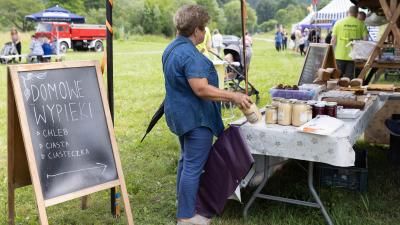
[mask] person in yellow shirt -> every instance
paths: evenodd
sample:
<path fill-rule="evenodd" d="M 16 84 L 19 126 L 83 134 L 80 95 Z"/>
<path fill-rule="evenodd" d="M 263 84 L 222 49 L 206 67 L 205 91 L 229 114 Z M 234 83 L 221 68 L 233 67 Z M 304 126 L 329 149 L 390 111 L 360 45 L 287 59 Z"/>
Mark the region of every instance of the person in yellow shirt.
<path fill-rule="evenodd" d="M 209 51 L 212 51 L 212 39 L 210 31 L 208 27 L 205 27 L 205 32 L 206 30 L 204 41 L 196 46 L 197 49 L 206 56 L 209 57 Z"/>
<path fill-rule="evenodd" d="M 357 18 L 358 12 L 358 7 L 352 5 L 349 9 L 347 17 L 341 20 L 336 23 L 333 29 L 332 38 L 331 42 L 335 48 L 335 54 L 336 60 L 338 67 L 341 72 L 341 76 L 345 76 L 350 78 L 350 79 L 354 78 L 355 63 L 349 55 L 351 51 L 351 47 L 349 43 L 354 40 L 368 40 L 368 31 L 364 23 Z"/>

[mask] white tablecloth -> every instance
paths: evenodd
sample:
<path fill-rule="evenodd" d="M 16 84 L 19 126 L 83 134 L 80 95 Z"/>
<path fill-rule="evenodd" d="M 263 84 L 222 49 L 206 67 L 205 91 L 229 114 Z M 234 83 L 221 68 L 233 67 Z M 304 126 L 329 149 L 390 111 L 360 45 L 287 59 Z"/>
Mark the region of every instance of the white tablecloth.
<path fill-rule="evenodd" d="M 253 125 L 249 123 L 245 123 L 240 126 L 242 134 L 250 149 L 253 154 L 257 154 L 280 157 L 325 163 L 337 166 L 344 167 L 354 166 L 355 158 L 355 153 L 352 147 L 363 132 L 374 115 L 384 104 L 388 100 L 388 95 L 373 96 L 374 99 L 365 109 L 357 119 L 344 119 L 345 125 L 329 136 L 323 136 L 298 132 L 296 127 L 290 126 L 272 125 L 268 125 L 263 121 L 257 124 Z M 242 124 L 244 119 L 233 122 L 233 125 Z"/>

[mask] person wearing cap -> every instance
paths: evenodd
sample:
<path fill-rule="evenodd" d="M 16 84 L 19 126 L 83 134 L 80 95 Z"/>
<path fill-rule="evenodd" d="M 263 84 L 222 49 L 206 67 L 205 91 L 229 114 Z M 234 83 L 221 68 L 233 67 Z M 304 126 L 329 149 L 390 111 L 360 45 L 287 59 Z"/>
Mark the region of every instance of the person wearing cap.
<path fill-rule="evenodd" d="M 349 55 L 351 51 L 351 47 L 349 43 L 354 40 L 368 40 L 368 32 L 364 23 L 357 18 L 358 14 L 358 7 L 352 5 L 349 9 L 347 17 L 337 22 L 333 28 L 332 37 L 331 43 L 335 46 L 335 52 L 336 60 L 338 68 L 341 72 L 341 76 L 345 76 L 350 78 L 350 79 L 354 78 L 355 63 Z"/>

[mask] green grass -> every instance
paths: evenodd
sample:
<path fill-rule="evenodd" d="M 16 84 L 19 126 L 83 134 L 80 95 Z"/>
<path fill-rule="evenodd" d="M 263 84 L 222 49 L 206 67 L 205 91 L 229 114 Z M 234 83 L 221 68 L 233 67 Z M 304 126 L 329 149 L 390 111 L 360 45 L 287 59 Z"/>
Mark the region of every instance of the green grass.
<path fill-rule="evenodd" d="M 161 53 L 170 40 L 153 36 L 147 37 L 131 37 L 128 41 L 114 41 L 115 107 L 115 130 L 135 222 L 140 225 L 175 224 L 175 176 L 179 145 L 177 139 L 168 129 L 163 119 L 143 143 L 139 142 L 153 113 L 164 97 L 164 87 L 161 69 Z M 370 151 L 369 166 L 370 183 L 368 192 L 363 194 L 337 189 L 320 188 L 321 197 L 336 224 L 358 224 L 362 225 L 391 224 L 399 224 L 400 216 L 399 172 L 388 163 L 385 154 L 386 149 L 368 146 Z M 273 43 L 256 40 L 253 48 L 254 52 L 249 74 L 250 80 L 261 92 L 260 107 L 270 102 L 269 88 L 278 83 L 296 84 L 303 62 L 303 58 L 291 52 L 281 53 L 274 52 Z M 244 206 L 237 202 L 229 202 L 223 215 L 213 220 L 213 224 L 226 225 L 255 224 L 323 224 L 319 210 L 257 200 L 251 210 L 248 218 L 245 222 L 240 215 Z M 109 195 L 108 190 L 91 195 L 88 209 L 84 211 L 79 209 L 80 203 L 78 199 L 47 208 L 50 224 L 125 224 L 125 219 L 115 220 L 109 215 Z M 0 224 L 6 224 L 7 184 L 6 124 L 7 122 L 6 67 L 0 64 L 0 148 Z M 293 165 L 289 164 L 273 178 L 265 191 L 271 193 L 304 199 L 308 198 L 306 186 L 306 175 Z M 32 186 L 16 190 L 16 224 L 37 224 L 38 220 Z M 103 53 L 68 52 L 65 60 L 100 60 Z M 23 48 L 26 53 L 29 40 L 28 36 L 24 35 Z M 4 43 L 8 35 L 0 35 L 0 43 Z M 249 197 L 250 191 L 246 191 L 245 199 Z M 237 119 L 241 112 L 235 111 Z M 223 112 L 227 116 L 229 112 Z"/>

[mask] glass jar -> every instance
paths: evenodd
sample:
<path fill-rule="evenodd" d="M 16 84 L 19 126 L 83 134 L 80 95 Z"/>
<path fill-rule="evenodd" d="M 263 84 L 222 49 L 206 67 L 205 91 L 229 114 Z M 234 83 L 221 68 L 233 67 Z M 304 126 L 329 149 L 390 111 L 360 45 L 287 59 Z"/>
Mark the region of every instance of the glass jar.
<path fill-rule="evenodd" d="M 336 119 L 337 115 L 337 103 L 335 102 L 327 102 L 326 107 L 326 115 L 333 117 L 335 117 Z"/>
<path fill-rule="evenodd" d="M 292 105 L 289 100 L 282 100 L 279 106 L 278 111 L 278 124 L 287 126 L 290 125 L 291 125 L 292 109 Z"/>
<path fill-rule="evenodd" d="M 277 107 L 273 105 L 267 105 L 266 107 L 265 116 L 265 120 L 266 124 L 277 124 L 278 114 L 278 107 Z"/>
<path fill-rule="evenodd" d="M 292 125 L 297 127 L 302 125 L 306 123 L 308 119 L 307 108 L 308 107 L 306 103 L 303 101 L 298 101 L 293 105 L 292 114 Z"/>
<path fill-rule="evenodd" d="M 325 115 L 325 103 L 323 102 L 317 102 L 313 107 L 313 118 L 314 118 L 319 115 Z"/>
<path fill-rule="evenodd" d="M 280 101 L 284 100 L 282 99 L 284 98 L 276 97 L 274 98 L 272 98 L 272 102 L 271 105 L 274 106 L 279 107 Z"/>
<path fill-rule="evenodd" d="M 311 120 L 312 120 L 313 116 L 313 110 L 312 106 L 308 105 L 307 106 L 307 122 Z"/>
<path fill-rule="evenodd" d="M 254 103 L 249 107 L 251 108 L 245 109 L 241 109 L 241 110 L 245 116 L 248 122 L 252 124 L 256 123 L 262 120 L 262 116 L 257 107 L 255 103 Z"/>

